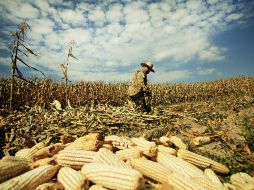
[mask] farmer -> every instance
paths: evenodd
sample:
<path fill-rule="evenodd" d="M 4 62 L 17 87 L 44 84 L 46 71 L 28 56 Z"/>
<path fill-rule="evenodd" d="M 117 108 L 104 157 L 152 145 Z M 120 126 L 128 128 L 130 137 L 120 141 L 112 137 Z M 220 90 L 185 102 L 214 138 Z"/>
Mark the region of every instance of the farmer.
<path fill-rule="evenodd" d="M 141 63 L 141 68 L 136 71 L 132 74 L 131 83 L 131 84 L 128 89 L 128 95 L 135 105 L 135 107 L 136 111 L 143 112 L 148 112 L 152 111 L 149 109 L 151 109 L 147 104 L 145 99 L 145 95 L 149 97 L 151 96 L 151 93 L 147 86 L 147 74 L 151 73 L 150 72 L 150 71 L 155 72 L 153 69 L 153 65 L 151 62 L 147 62 L 145 63 Z"/>

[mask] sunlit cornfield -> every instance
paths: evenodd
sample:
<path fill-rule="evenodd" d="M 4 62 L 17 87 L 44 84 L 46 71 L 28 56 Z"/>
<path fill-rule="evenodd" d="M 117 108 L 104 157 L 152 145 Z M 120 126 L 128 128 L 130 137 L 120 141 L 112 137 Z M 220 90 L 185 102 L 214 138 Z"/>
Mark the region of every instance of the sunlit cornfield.
<path fill-rule="evenodd" d="M 152 94 L 152 105 L 169 105 L 184 102 L 192 102 L 214 100 L 225 100 L 229 98 L 235 98 L 247 95 L 254 95 L 254 77 L 238 77 L 230 79 L 219 80 L 208 82 L 201 82 L 188 84 L 184 83 L 170 84 L 172 83 L 156 84 L 149 84 Z M 128 83 L 114 83 L 92 82 L 84 82 L 68 83 L 68 96 L 72 106 L 82 106 L 93 103 L 96 104 L 106 104 L 116 106 L 126 105 L 128 97 L 127 93 Z M 50 80 L 40 80 L 34 81 L 35 85 L 20 80 L 15 83 L 14 99 L 13 106 L 19 108 L 25 106 L 41 105 L 39 106 L 47 107 L 49 103 L 56 99 L 60 101 L 65 106 L 65 84 L 62 82 L 57 82 Z M 0 81 L 0 107 L 4 108 L 8 107 L 10 90 L 10 80 L 3 78 Z"/>

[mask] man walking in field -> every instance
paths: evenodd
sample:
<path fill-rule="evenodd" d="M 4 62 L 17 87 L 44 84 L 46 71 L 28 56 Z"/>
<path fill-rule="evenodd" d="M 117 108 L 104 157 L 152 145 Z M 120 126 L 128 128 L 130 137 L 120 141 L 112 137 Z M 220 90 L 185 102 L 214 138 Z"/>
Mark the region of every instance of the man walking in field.
<path fill-rule="evenodd" d="M 149 109 L 151 109 L 147 104 L 145 99 L 145 95 L 150 97 L 151 95 L 151 93 L 147 86 L 147 75 L 151 72 L 149 71 L 155 72 L 153 69 L 153 65 L 151 62 L 147 62 L 145 63 L 141 63 L 141 68 L 136 71 L 132 74 L 131 83 L 131 84 L 128 89 L 128 94 L 131 100 L 134 102 L 136 111 L 143 112 L 148 112 L 152 111 Z"/>

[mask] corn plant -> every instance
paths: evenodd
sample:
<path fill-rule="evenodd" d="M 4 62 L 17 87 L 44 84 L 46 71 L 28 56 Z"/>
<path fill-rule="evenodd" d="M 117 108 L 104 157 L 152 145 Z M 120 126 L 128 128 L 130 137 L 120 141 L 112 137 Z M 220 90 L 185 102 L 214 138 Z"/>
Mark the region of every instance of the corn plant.
<path fill-rule="evenodd" d="M 29 83 L 33 83 L 29 80 L 25 79 L 22 73 L 19 69 L 17 63 L 21 63 L 25 65 L 27 67 L 40 72 L 45 76 L 44 73 L 26 63 L 22 58 L 22 56 L 30 57 L 29 56 L 28 54 L 33 54 L 31 55 L 37 56 L 32 50 L 25 45 L 25 40 L 27 32 L 27 30 L 31 28 L 30 27 L 27 22 L 26 20 L 19 24 L 18 30 L 10 32 L 11 37 L 13 38 L 13 42 L 10 46 L 11 52 L 12 50 L 11 59 L 11 74 L 10 93 L 10 97 L 9 106 L 11 110 L 13 106 L 13 95 L 14 89 L 15 77 L 16 77 Z"/>
<path fill-rule="evenodd" d="M 68 78 L 68 66 L 70 61 L 70 57 L 74 58 L 74 59 L 78 60 L 72 53 L 73 48 L 76 44 L 74 40 L 72 40 L 71 42 L 70 40 L 69 46 L 68 53 L 67 57 L 66 62 L 65 64 L 61 64 L 61 68 L 64 76 L 63 77 L 64 81 L 65 79 L 65 99 L 67 105 L 68 99 L 68 81 L 70 82 Z"/>

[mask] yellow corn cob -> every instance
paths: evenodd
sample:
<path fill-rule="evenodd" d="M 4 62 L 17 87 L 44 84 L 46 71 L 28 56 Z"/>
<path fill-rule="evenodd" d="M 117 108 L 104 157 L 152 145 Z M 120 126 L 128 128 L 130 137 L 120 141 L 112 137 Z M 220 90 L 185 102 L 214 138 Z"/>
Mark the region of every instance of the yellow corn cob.
<path fill-rule="evenodd" d="M 167 147 L 171 145 L 172 144 L 170 140 L 167 136 L 163 136 L 159 138 L 159 143 Z"/>
<path fill-rule="evenodd" d="M 52 178 L 57 172 L 59 168 L 59 166 L 45 165 L 46 166 L 42 166 L 30 171 L 23 174 L 19 176 L 13 178 L 1 184 L 0 185 L 0 190 L 9 190 L 7 189 L 16 190 L 33 190 L 38 186 L 43 183 L 46 182 Z"/>
<path fill-rule="evenodd" d="M 57 176 L 57 181 L 61 183 L 64 187 L 65 190 L 87 190 L 89 186 L 89 182 L 86 180 L 84 175 L 83 175 L 79 172 L 71 168 L 67 167 L 64 167 L 60 169 Z"/>
<path fill-rule="evenodd" d="M 154 162 L 150 160 L 145 160 L 140 158 L 130 159 L 131 163 L 131 166 L 136 170 L 137 170 L 145 176 L 146 176 L 152 179 L 161 183 L 166 182 L 168 181 L 168 177 L 172 172 L 171 170 L 164 166 L 156 162 Z"/>
<path fill-rule="evenodd" d="M 30 162 L 27 161 L 27 159 L 23 159 L 23 158 L 18 159 L 14 157 L 15 158 L 12 158 L 8 156 L 8 158 L 6 157 L 2 160 L 0 160 L 0 183 L 1 183 L 13 177 L 15 177 L 29 170 L 30 168 Z"/>
<path fill-rule="evenodd" d="M 56 154 L 60 151 L 64 149 L 65 145 L 64 145 L 61 143 L 57 143 L 40 149 L 34 154 L 34 158 L 35 160 L 44 158 L 55 155 Z"/>
<path fill-rule="evenodd" d="M 187 149 L 187 145 L 179 138 L 175 136 L 171 136 L 170 138 L 170 142 L 174 144 L 177 148 L 182 149 Z"/>
<path fill-rule="evenodd" d="M 129 138 L 125 137 L 120 137 L 115 135 L 111 135 L 109 136 L 105 136 L 105 142 L 110 142 L 113 146 L 114 147 L 120 149 L 120 150 L 134 147 L 134 144 L 133 143 Z"/>
<path fill-rule="evenodd" d="M 158 152 L 156 159 L 158 163 L 159 163 L 170 169 L 171 171 L 179 173 L 184 176 L 187 177 L 201 177 L 207 178 L 204 174 L 202 170 L 180 158 L 173 156 L 163 152 Z"/>
<path fill-rule="evenodd" d="M 173 188 L 173 190 L 207 190 L 204 187 L 199 184 L 195 182 L 189 177 L 184 176 L 176 172 L 173 172 L 168 178 L 168 184 L 172 186 Z"/>
<path fill-rule="evenodd" d="M 104 148 L 109 149 L 107 150 L 113 151 L 114 148 L 112 144 L 105 144 L 105 143 L 100 147 Z"/>
<path fill-rule="evenodd" d="M 118 157 L 124 161 L 125 161 L 132 158 L 140 158 L 142 154 L 141 155 L 141 151 L 137 148 L 132 148 L 128 149 L 120 150 L 115 153 Z"/>
<path fill-rule="evenodd" d="M 36 161 L 32 163 L 32 166 L 35 168 L 40 166 L 49 165 L 49 164 L 54 165 L 55 163 L 55 161 L 56 157 L 48 157 L 50 158 L 45 158 L 37 160 Z"/>
<path fill-rule="evenodd" d="M 73 149 L 80 150 L 93 151 L 97 151 L 99 147 L 100 149 L 101 145 L 102 147 L 103 141 L 95 140 L 91 140 L 87 141 L 83 141 L 85 142 L 79 141 L 75 141 L 66 147 L 65 150 L 75 150 Z"/>
<path fill-rule="evenodd" d="M 213 170 L 208 168 L 204 170 L 204 174 L 214 183 L 218 185 L 218 186 L 222 188 L 223 186 L 222 182 L 220 180 Z"/>
<path fill-rule="evenodd" d="M 56 161 L 59 165 L 66 166 L 76 169 L 81 169 L 81 168 L 84 164 L 93 162 L 94 159 L 97 153 L 96 152 L 81 150 L 62 150 L 64 151 L 60 151 L 56 156 Z"/>
<path fill-rule="evenodd" d="M 29 160 L 25 158 L 18 157 L 14 156 L 5 156 L 1 159 L 4 161 L 11 161 L 15 162 L 26 163 L 26 162 L 31 163 L 30 160 Z"/>
<path fill-rule="evenodd" d="M 225 188 L 225 190 L 237 190 L 237 188 L 233 185 L 229 183 L 223 183 L 223 184 Z"/>
<path fill-rule="evenodd" d="M 24 158 L 29 159 L 27 160 L 33 161 L 33 157 L 31 149 L 27 148 L 23 148 L 25 149 L 22 149 L 18 151 L 15 153 L 15 157 Z"/>
<path fill-rule="evenodd" d="M 213 183 L 210 179 L 206 178 L 208 179 L 204 178 L 195 177 L 190 179 L 192 180 L 192 181 L 202 186 L 204 189 L 209 190 L 223 190 L 224 188 L 223 186 L 216 184 L 218 183 Z"/>
<path fill-rule="evenodd" d="M 123 167 L 129 168 L 129 166 L 122 160 L 116 155 L 112 152 L 109 150 L 104 148 L 100 148 L 95 157 L 94 158 L 93 162 L 98 163 L 100 163 L 114 166 Z"/>
<path fill-rule="evenodd" d="M 244 189 L 246 189 L 249 184 L 252 184 L 254 187 L 254 180 L 251 176 L 246 173 L 242 172 L 238 173 L 231 175 L 230 179 L 231 183 L 235 186 L 237 190 Z"/>
<path fill-rule="evenodd" d="M 48 183 L 44 183 L 38 186 L 37 186 L 35 190 L 48 190 L 53 189 L 53 188 L 55 184 L 54 182 L 46 182 Z"/>
<path fill-rule="evenodd" d="M 137 149 L 138 147 L 142 152 L 143 154 L 147 156 L 152 157 L 156 155 L 158 148 L 157 150 L 157 145 L 153 142 L 148 141 L 146 140 L 142 137 L 138 138 L 131 138 L 132 142 L 136 145 L 137 145 Z"/>
<path fill-rule="evenodd" d="M 211 142 L 211 138 L 209 136 L 206 136 L 202 137 L 197 137 L 192 140 L 193 144 L 197 146 L 198 146 L 210 143 Z"/>
<path fill-rule="evenodd" d="M 203 169 L 208 168 L 210 168 L 216 172 L 224 174 L 228 174 L 229 172 L 229 168 L 228 170 L 227 166 L 226 166 L 211 159 L 197 154 L 187 150 L 183 149 L 179 149 L 177 153 L 177 156 L 199 167 Z"/>
<path fill-rule="evenodd" d="M 107 190 L 107 189 L 99 185 L 93 185 L 87 190 Z"/>
<path fill-rule="evenodd" d="M 86 178 L 96 184 L 110 189 L 125 190 L 136 190 L 141 189 L 144 185 L 144 180 L 142 174 L 139 172 L 130 168 L 117 167 L 103 164 L 95 163 L 91 163 L 84 165 L 81 170 L 81 173 L 85 175 Z"/>
<path fill-rule="evenodd" d="M 175 149 L 168 147 L 167 147 L 163 145 L 158 145 L 158 151 L 161 152 L 167 153 L 171 155 L 176 155 L 177 151 Z"/>
<path fill-rule="evenodd" d="M 76 139 L 74 142 L 76 143 L 80 143 L 92 140 L 92 141 L 96 140 L 101 141 L 105 140 L 104 139 L 103 135 L 100 133 L 91 133 L 89 134 Z"/>

